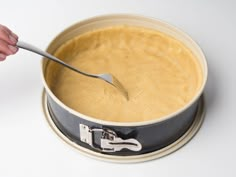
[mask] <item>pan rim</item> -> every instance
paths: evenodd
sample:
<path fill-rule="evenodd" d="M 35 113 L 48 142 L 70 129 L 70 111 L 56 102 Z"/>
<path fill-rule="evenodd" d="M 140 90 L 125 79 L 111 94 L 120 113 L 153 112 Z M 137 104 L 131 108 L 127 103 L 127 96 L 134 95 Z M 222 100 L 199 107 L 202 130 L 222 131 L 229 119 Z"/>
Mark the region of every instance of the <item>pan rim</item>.
<path fill-rule="evenodd" d="M 42 58 L 41 74 L 42 80 L 47 93 L 56 103 L 69 112 L 74 115 L 80 118 L 96 123 L 104 125 L 119 126 L 124 126 L 128 127 L 133 126 L 142 126 L 146 125 L 159 123 L 174 118 L 186 110 L 192 105 L 199 100 L 199 99 L 202 94 L 206 84 L 208 76 L 208 68 L 206 59 L 202 49 L 200 47 L 187 33 L 172 25 L 156 18 L 148 17 L 142 15 L 126 14 L 108 14 L 106 15 L 102 15 L 89 18 L 81 21 L 65 29 L 64 31 L 57 35 L 57 37 L 53 40 L 49 46 L 60 36 L 74 28 L 79 25 L 80 25 L 106 19 L 122 18 L 126 17 L 127 18 L 131 18 L 136 19 L 140 21 L 144 21 L 146 20 L 154 23 L 158 22 L 164 25 L 173 30 L 190 41 L 193 46 L 198 50 L 200 56 L 201 56 L 203 68 L 202 67 L 203 73 L 203 82 L 200 88 L 193 98 L 189 101 L 190 102 L 180 109 L 172 113 L 157 119 L 147 120 L 148 121 L 132 122 L 121 122 L 109 121 L 103 120 L 88 116 L 76 111 L 71 108 L 67 106 L 56 97 L 53 93 L 48 86 L 44 76 L 44 62 Z"/>

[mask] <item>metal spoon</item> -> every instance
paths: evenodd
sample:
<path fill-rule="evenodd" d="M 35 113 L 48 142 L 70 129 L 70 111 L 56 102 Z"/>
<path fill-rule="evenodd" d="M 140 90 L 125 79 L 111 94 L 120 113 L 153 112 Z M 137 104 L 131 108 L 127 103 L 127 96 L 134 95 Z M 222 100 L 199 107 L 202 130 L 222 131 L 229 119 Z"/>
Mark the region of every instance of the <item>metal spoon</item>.
<path fill-rule="evenodd" d="M 75 68 L 59 59 L 48 53 L 32 45 L 22 41 L 18 41 L 17 44 L 18 47 L 32 52 L 38 54 L 56 62 L 76 72 L 84 75 L 90 77 L 101 79 L 112 85 L 118 89 L 125 97 L 128 101 L 128 93 L 120 82 L 112 75 L 107 73 L 97 74 L 92 74 L 84 72 L 76 68 Z"/>

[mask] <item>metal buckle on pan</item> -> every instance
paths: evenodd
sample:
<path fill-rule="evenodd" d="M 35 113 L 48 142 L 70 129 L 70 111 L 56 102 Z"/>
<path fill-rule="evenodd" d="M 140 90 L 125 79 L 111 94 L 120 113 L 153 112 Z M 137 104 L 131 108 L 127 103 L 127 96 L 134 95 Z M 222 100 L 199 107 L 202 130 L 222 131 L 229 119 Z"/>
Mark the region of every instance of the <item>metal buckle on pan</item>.
<path fill-rule="evenodd" d="M 127 139 L 125 140 L 117 136 L 117 134 L 113 131 L 109 129 L 91 128 L 90 129 L 87 125 L 81 124 L 80 125 L 80 140 L 83 142 L 88 144 L 95 149 L 96 149 L 103 152 L 113 152 L 120 151 L 123 149 L 128 149 L 132 151 L 139 151 L 142 149 L 142 145 L 135 139 L 131 138 L 132 139 Z M 100 145 L 94 143 L 94 136 L 96 132 L 100 132 L 101 134 L 100 141 Z"/>

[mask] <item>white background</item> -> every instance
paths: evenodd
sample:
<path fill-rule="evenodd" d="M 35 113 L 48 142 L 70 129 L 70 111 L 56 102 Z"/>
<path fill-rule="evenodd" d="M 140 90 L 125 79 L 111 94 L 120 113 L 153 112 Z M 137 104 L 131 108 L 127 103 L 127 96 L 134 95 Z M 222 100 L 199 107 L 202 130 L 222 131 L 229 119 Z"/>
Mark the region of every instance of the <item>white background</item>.
<path fill-rule="evenodd" d="M 52 177 L 69 176 L 110 176 L 114 177 L 131 176 L 139 177 L 148 176 L 173 176 L 177 177 L 190 176 L 225 176 L 229 177 L 236 176 L 236 73 L 236 1 L 202 0 L 165 0 L 161 1 L 155 0 L 73 0 L 42 0 L 38 1 L 26 0 L 0 0 L 0 23 L 10 27 L 23 40 L 45 49 L 52 39 L 61 31 L 74 23 L 92 16 L 111 13 L 135 13 L 162 19 L 186 31 L 203 49 L 207 58 L 209 66 L 209 78 L 205 92 L 207 104 L 207 112 L 205 120 L 200 130 L 193 140 L 181 149 L 170 155 L 160 159 L 148 162 L 135 164 L 117 164 L 98 161 L 82 155 L 59 139 L 49 127 L 42 112 L 41 103 L 42 84 L 40 74 L 40 63 L 41 57 L 21 50 L 17 55 L 9 57 L 6 61 L 0 63 L 0 177 L 35 177 L 48 176 Z"/>

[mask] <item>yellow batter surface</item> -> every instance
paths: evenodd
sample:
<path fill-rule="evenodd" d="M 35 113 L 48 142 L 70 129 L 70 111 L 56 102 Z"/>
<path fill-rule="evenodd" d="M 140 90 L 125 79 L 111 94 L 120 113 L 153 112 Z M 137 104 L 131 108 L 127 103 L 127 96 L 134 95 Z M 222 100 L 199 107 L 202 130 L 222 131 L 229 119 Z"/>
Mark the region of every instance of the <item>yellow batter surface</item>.
<path fill-rule="evenodd" d="M 58 66 L 54 71 L 52 82 L 50 87 L 54 94 L 65 104 L 71 108 L 83 114 L 99 119 L 118 122 L 136 122 L 157 119 L 172 113 L 189 103 L 191 99 L 195 96 L 201 86 L 203 81 L 202 70 L 198 61 L 188 48 L 187 48 L 179 41 L 167 35 L 157 31 L 137 27 L 125 26 L 115 26 L 85 33 L 71 40 L 64 44 L 56 51 L 55 55 L 77 68 L 90 73 L 111 73 L 122 83 L 127 90 L 129 95 L 128 101 L 117 89 L 103 81 L 98 79 L 91 78 L 78 74 L 63 67 Z M 52 65 L 59 65 L 54 63 Z"/>

